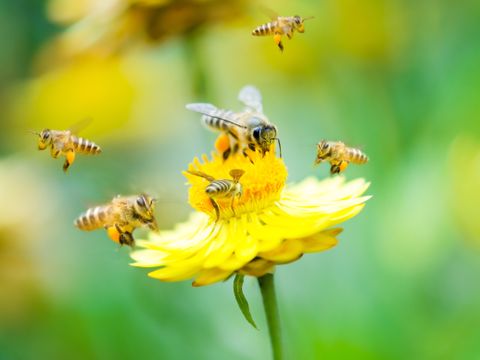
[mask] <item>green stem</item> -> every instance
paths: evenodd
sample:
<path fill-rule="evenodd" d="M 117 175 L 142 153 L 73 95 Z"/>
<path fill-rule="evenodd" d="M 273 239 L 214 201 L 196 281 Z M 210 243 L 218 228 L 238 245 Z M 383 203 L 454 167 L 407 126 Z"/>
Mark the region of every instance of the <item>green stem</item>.
<path fill-rule="evenodd" d="M 274 360 L 283 360 L 282 342 L 281 339 L 280 322 L 278 308 L 275 292 L 274 283 L 274 274 L 267 274 L 258 278 L 258 281 L 263 299 L 263 303 L 267 321 Z"/>

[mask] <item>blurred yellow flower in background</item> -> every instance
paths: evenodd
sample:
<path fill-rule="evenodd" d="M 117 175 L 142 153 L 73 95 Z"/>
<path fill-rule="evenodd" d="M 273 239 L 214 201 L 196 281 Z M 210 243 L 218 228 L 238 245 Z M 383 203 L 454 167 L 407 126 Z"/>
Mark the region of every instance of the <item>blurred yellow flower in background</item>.
<path fill-rule="evenodd" d="M 71 63 L 49 72 L 38 76 L 15 89 L 15 99 L 11 105 L 13 118 L 24 127 L 38 130 L 46 127 L 63 130 L 85 118 L 93 118 L 94 126 L 88 127 L 81 135 L 89 134 L 89 131 L 95 131 L 95 135 L 100 135 L 110 134 L 113 129 L 124 126 L 130 118 L 138 90 L 138 86 L 130 79 L 124 68 L 123 62 L 118 59 L 111 59 L 104 61 L 90 59 L 86 61 L 79 61 Z"/>
<path fill-rule="evenodd" d="M 231 211 L 231 199 L 217 200 L 221 215 L 218 221 L 208 196 L 205 192 L 205 179 L 186 173 L 190 186 L 189 203 L 200 212 L 193 214 L 187 222 L 178 225 L 174 230 L 150 235 L 149 240 L 137 242 L 143 249 L 132 252 L 135 267 L 161 267 L 148 275 L 164 281 L 177 281 L 194 278 L 193 286 L 206 285 L 226 279 L 236 272 L 259 277 L 273 270 L 275 265 L 287 263 L 297 260 L 305 253 L 319 252 L 335 246 L 341 229 L 332 227 L 358 214 L 369 197 L 362 195 L 370 185 L 361 179 L 345 183 L 344 177 L 334 177 L 321 182 L 311 177 L 295 185 L 285 186 L 287 171 L 285 164 L 271 150 L 264 157 L 258 153 L 252 154 L 250 158 L 239 155 L 232 156 L 226 161 L 214 153 L 210 161 L 205 155 L 201 163 L 197 158 L 190 166 L 190 170 L 198 170 L 218 179 L 228 178 L 229 170 L 240 169 L 246 171 L 240 181 L 244 192 L 235 205 L 235 214 Z"/>
<path fill-rule="evenodd" d="M 139 44 L 158 43 L 175 36 L 187 35 L 205 24 L 230 21 L 243 15 L 248 0 L 236 0 L 226 2 L 222 0 L 193 0 L 185 1 L 163 0 L 114 0 L 102 1 L 82 0 L 75 6 L 71 6 L 71 1 L 59 0 L 51 0 L 48 13 L 52 20 L 65 25 L 72 24 L 66 31 L 53 42 L 51 49 L 61 61 L 88 54 L 95 54 L 103 57 L 116 54 Z"/>
<path fill-rule="evenodd" d="M 2 202 L 0 209 L 0 294 L 0 323 L 4 326 L 12 325 L 27 321 L 35 302 L 41 295 L 42 289 L 40 263 L 36 251 L 40 247 L 39 240 L 44 240 L 40 234 L 45 232 L 45 224 L 58 210 L 58 203 L 55 199 L 55 189 L 41 173 L 38 167 L 18 156 L 0 159 L 0 198 Z"/>
<path fill-rule="evenodd" d="M 382 59 L 388 55 L 389 51 L 388 32 L 387 33 L 385 13 L 387 5 L 383 2 L 373 0 L 369 0 L 360 2 L 353 0 L 335 0 L 329 5 L 336 9 L 334 13 L 339 15 L 335 22 L 336 30 L 333 35 L 334 44 L 338 44 L 339 49 L 352 56 L 364 59 Z"/>
<path fill-rule="evenodd" d="M 480 248 L 480 224 L 479 219 L 480 189 L 480 142 L 466 135 L 462 135 L 457 137 L 450 147 L 447 165 L 450 182 L 450 202 L 454 216 L 455 221 L 459 222 L 459 227 L 466 236 L 466 239 L 472 244 Z"/>

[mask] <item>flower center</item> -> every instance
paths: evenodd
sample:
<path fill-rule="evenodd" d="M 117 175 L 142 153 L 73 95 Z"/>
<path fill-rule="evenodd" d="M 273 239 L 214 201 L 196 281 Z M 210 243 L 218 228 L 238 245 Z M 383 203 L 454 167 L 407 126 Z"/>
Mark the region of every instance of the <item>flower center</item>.
<path fill-rule="evenodd" d="M 201 161 L 196 157 L 189 166 L 189 171 L 184 173 L 191 187 L 189 191 L 189 202 L 193 208 L 208 214 L 213 218 L 217 217 L 216 206 L 218 210 L 219 219 L 224 219 L 250 212 L 258 212 L 272 204 L 279 199 L 288 174 L 287 169 L 282 159 L 276 157 L 274 151 L 269 151 L 265 155 L 255 152 L 250 152 L 248 158 L 241 154 L 232 155 L 226 160 L 216 153 L 212 154 L 211 160 L 204 154 Z M 239 186 L 235 186 L 235 181 L 232 177 L 232 170 L 243 170 L 244 172 L 238 180 Z"/>

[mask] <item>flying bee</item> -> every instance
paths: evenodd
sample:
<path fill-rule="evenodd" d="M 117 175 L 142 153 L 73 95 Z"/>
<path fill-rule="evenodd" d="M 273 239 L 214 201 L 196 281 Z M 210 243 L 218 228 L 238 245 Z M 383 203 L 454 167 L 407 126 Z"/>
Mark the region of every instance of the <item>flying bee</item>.
<path fill-rule="evenodd" d="M 135 242 L 132 233 L 136 228 L 146 226 L 154 231 L 158 231 L 157 224 L 154 215 L 155 199 L 146 194 L 141 194 L 126 197 L 118 196 L 114 198 L 110 203 L 94 207 L 89 209 L 75 220 L 74 225 L 82 230 L 89 231 L 101 228 L 105 228 L 110 238 L 115 242 L 121 245 L 127 245 L 133 247 Z"/>
<path fill-rule="evenodd" d="M 74 135 L 74 131 L 72 129 L 66 130 L 58 130 L 44 129 L 40 132 L 32 132 L 38 136 L 38 150 L 44 150 L 48 147 L 50 147 L 50 153 L 53 158 L 58 158 L 59 155 L 65 155 L 65 161 L 63 167 L 65 173 L 74 162 L 76 153 L 80 153 L 90 155 L 96 155 L 102 152 L 101 147 L 91 141 L 81 137 Z M 76 124 L 77 126 L 85 125 L 85 121 Z M 86 119 L 88 122 L 90 119 Z"/>
<path fill-rule="evenodd" d="M 368 156 L 359 149 L 348 147 L 342 142 L 338 141 L 330 141 L 322 140 L 317 145 L 317 155 L 315 160 L 315 164 L 318 164 L 324 161 L 329 161 L 331 166 L 330 171 L 331 174 L 337 174 L 345 170 L 349 163 L 360 164 L 366 164 L 369 160 Z"/>
<path fill-rule="evenodd" d="M 285 35 L 290 39 L 292 39 L 294 32 L 297 31 L 300 33 L 304 33 L 304 21 L 314 18 L 310 17 L 303 18 L 300 16 L 296 15 L 294 16 L 283 17 L 281 16 L 272 16 L 272 21 L 261 25 L 256 28 L 252 31 L 252 36 L 269 36 L 273 35 L 274 41 L 282 52 L 284 48 L 282 41 L 282 36 Z"/>
<path fill-rule="evenodd" d="M 231 155 L 240 151 L 247 157 L 246 149 L 254 151 L 259 150 L 264 154 L 269 151 L 272 144 L 276 141 L 278 142 L 281 157 L 281 147 L 277 127 L 263 114 L 262 97 L 258 89 L 253 86 L 247 85 L 240 90 L 238 98 L 246 107 L 243 112 L 234 112 L 230 110 L 220 109 L 213 105 L 208 103 L 193 103 L 185 105 L 188 110 L 194 111 L 202 114 L 202 122 L 211 130 L 222 132 L 216 144 L 217 149 L 222 155 L 225 160 Z"/>
<path fill-rule="evenodd" d="M 239 181 L 242 176 L 244 175 L 245 171 L 241 169 L 233 169 L 228 173 L 233 179 L 216 179 L 209 175 L 199 171 L 186 171 L 190 174 L 204 178 L 210 182 L 205 189 L 206 194 L 209 196 L 211 203 L 215 210 L 216 216 L 216 221 L 218 221 L 220 217 L 220 209 L 215 199 L 222 199 L 231 198 L 231 208 L 235 217 L 234 201 L 237 196 L 241 197 L 243 191 L 242 186 Z"/>

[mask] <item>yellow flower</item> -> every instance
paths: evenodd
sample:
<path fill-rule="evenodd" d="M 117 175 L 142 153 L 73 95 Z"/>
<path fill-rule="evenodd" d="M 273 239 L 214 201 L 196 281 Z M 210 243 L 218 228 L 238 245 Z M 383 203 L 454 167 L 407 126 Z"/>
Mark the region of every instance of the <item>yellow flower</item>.
<path fill-rule="evenodd" d="M 298 184 L 285 186 L 287 170 L 283 160 L 276 157 L 273 150 L 263 156 L 258 153 L 251 153 L 249 158 L 237 154 L 224 161 L 218 154 L 213 154 L 211 161 L 204 155 L 202 161 L 195 159 L 188 169 L 205 173 L 216 179 L 230 179 L 229 173 L 233 168 L 246 171 L 240 180 L 244 193 L 235 201 L 233 212 L 230 198 L 216 200 L 220 209 L 220 217 L 217 221 L 214 209 L 205 189 L 209 181 L 201 177 L 185 173 L 190 185 L 189 202 L 198 211 L 192 214 L 189 220 L 176 226 L 173 230 L 151 235 L 148 240 L 139 241 L 138 245 L 144 249 L 134 251 L 131 256 L 136 261 L 132 265 L 140 267 L 159 267 L 148 275 L 163 281 L 178 281 L 194 278 L 193 286 L 202 286 L 226 279 L 236 272 L 259 277 L 273 270 L 275 265 L 288 263 L 297 260 L 305 253 L 320 252 L 335 246 L 341 229 L 332 227 L 356 215 L 363 207 L 368 197 L 361 196 L 370 185 L 361 179 L 346 183 L 343 177 L 339 176 L 320 181 L 310 177 Z"/>
<path fill-rule="evenodd" d="M 185 0 L 181 1 L 169 0 L 77 0 L 73 2 L 69 0 L 51 0 L 48 9 L 48 15 L 51 20 L 62 25 L 72 24 L 51 45 L 50 51 L 57 55 L 60 60 L 67 60 L 84 55 L 90 55 L 104 57 L 108 55 L 116 55 L 130 49 L 136 49 L 139 44 L 149 45 L 158 44 L 177 36 L 190 36 L 197 29 L 206 25 L 224 22 L 245 16 L 247 8 L 244 0 L 221 1 L 215 0 Z"/>

